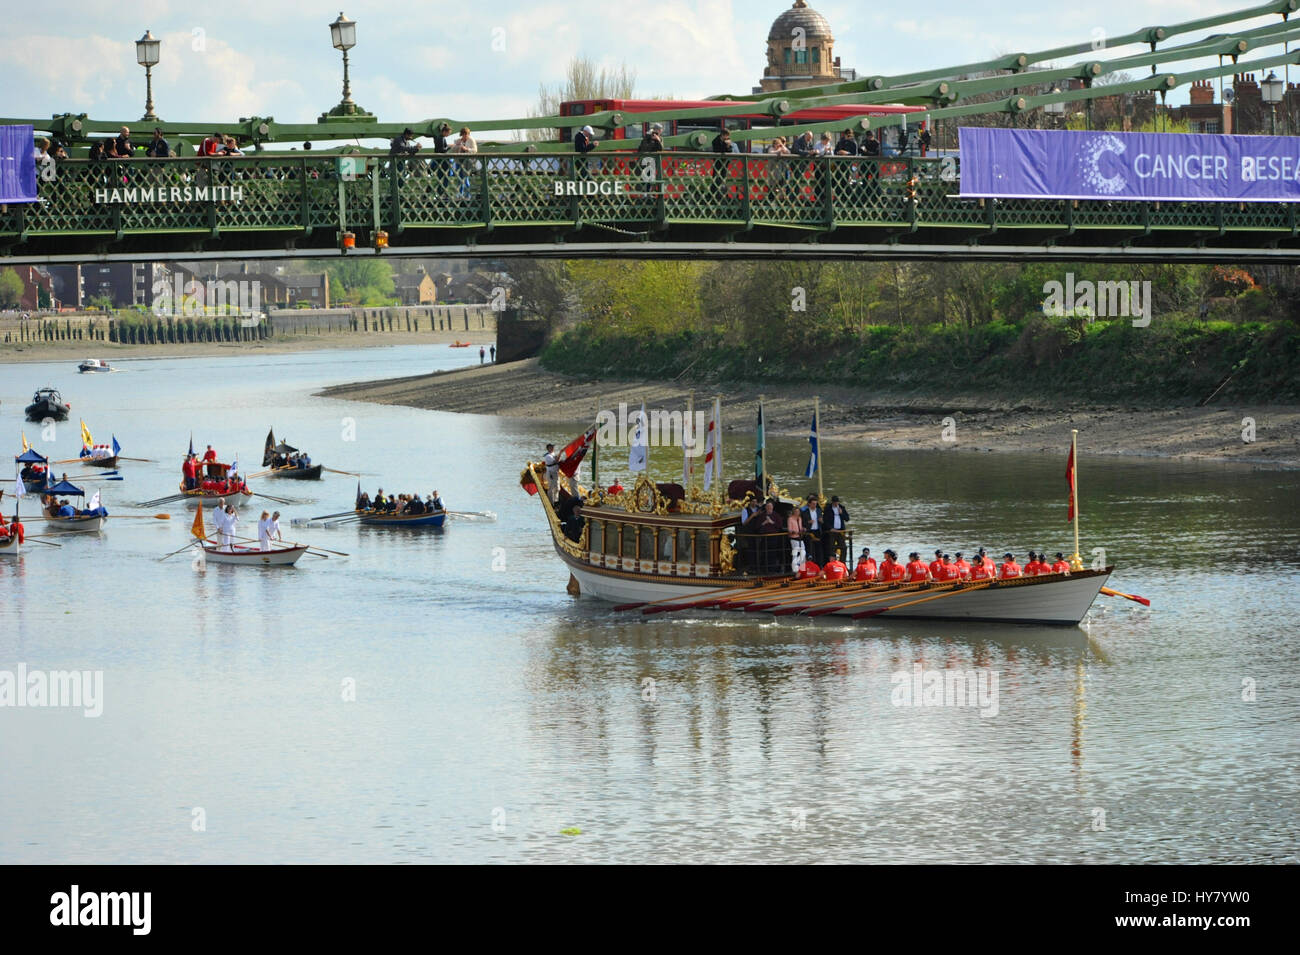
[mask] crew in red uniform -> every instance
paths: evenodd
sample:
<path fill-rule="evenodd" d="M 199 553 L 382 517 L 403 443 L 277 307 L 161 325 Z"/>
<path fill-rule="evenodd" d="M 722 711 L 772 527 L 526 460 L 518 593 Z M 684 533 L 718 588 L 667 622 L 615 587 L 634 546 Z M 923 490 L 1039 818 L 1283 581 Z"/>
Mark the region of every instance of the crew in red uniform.
<path fill-rule="evenodd" d="M 995 579 L 996 575 L 993 569 L 992 569 L 982 561 L 978 560 L 971 566 L 971 580 L 977 581 Z"/>
<path fill-rule="evenodd" d="M 897 554 L 891 549 L 885 549 L 884 558 L 880 564 L 877 576 L 877 581 L 891 583 L 901 581 L 905 575 L 905 568 L 897 562 Z"/>
<path fill-rule="evenodd" d="M 957 570 L 960 579 L 967 580 L 971 579 L 972 573 L 970 564 L 963 558 L 962 552 L 957 552 L 955 556 L 954 566 Z"/>
<path fill-rule="evenodd" d="M 979 559 L 984 565 L 989 577 L 996 577 L 996 566 L 994 560 L 986 552 L 985 548 L 981 547 L 978 552 Z"/>
<path fill-rule="evenodd" d="M 925 563 L 921 561 L 919 553 L 913 551 L 909 556 L 909 562 L 906 566 L 906 582 L 921 582 L 930 580 L 932 575 Z"/>
<path fill-rule="evenodd" d="M 864 548 L 860 556 L 854 572 L 854 579 L 857 581 L 869 581 L 875 579 L 878 571 L 877 561 L 871 557 L 869 548 Z"/>
<path fill-rule="evenodd" d="M 1024 565 L 1023 572 L 1024 576 L 1035 576 L 1039 574 L 1041 566 L 1038 556 L 1032 549 L 1029 553 L 1029 561 Z"/>
<path fill-rule="evenodd" d="M 999 574 L 1000 579 L 1007 579 L 1022 577 L 1022 567 L 1015 561 L 1012 553 L 1009 552 L 1004 555 L 1004 561 L 1000 569 Z"/>
<path fill-rule="evenodd" d="M 847 567 L 839 557 L 838 553 L 824 565 L 824 575 L 826 580 L 842 580 L 848 577 L 849 572 Z"/>
<path fill-rule="evenodd" d="M 1064 574 L 1068 575 L 1071 569 L 1069 564 L 1065 559 L 1062 552 L 1058 552 L 1055 556 L 1055 561 L 1051 567 L 1052 574 Z"/>
<path fill-rule="evenodd" d="M 810 560 L 805 560 L 797 576 L 802 579 L 814 578 L 821 575 L 821 566 Z"/>
<path fill-rule="evenodd" d="M 204 454 L 203 459 L 204 464 L 217 461 L 217 454 L 211 445 L 208 445 Z"/>
<path fill-rule="evenodd" d="M 1036 575 L 1040 576 L 1045 575 L 1049 575 L 1053 573 L 1052 566 L 1048 559 L 1048 555 L 1043 550 L 1038 553 L 1039 566 Z"/>
<path fill-rule="evenodd" d="M 928 567 L 930 579 L 938 580 L 941 579 L 942 557 L 943 555 L 941 550 L 936 550 L 934 560 L 929 563 Z"/>
<path fill-rule="evenodd" d="M 960 580 L 961 576 L 954 564 L 950 554 L 943 554 L 940 567 L 940 574 L 934 579 L 946 582 L 951 582 Z"/>

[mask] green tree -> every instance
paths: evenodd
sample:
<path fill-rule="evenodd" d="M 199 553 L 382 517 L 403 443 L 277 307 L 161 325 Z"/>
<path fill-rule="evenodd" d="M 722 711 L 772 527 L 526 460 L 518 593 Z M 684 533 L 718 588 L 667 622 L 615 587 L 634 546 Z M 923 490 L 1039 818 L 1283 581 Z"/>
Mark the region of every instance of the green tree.
<path fill-rule="evenodd" d="M 531 118 L 542 118 L 558 115 L 560 103 L 575 100 L 633 98 L 637 74 L 624 63 L 616 67 L 600 66 L 593 58 L 575 55 L 568 63 L 564 80 L 551 86 L 539 84 L 537 108 L 529 114 Z M 522 139 L 529 141 L 556 141 L 559 137 L 559 130 L 542 128 L 523 131 Z"/>
<path fill-rule="evenodd" d="M 0 306 L 9 307 L 19 305 L 24 291 L 24 284 L 21 278 L 13 268 L 0 270 Z"/>

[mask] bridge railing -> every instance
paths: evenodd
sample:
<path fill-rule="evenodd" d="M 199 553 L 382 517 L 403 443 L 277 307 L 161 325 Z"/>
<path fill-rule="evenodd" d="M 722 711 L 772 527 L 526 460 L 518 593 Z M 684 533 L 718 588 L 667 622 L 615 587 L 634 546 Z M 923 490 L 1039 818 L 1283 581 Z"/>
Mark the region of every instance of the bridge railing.
<path fill-rule="evenodd" d="M 12 247 L 41 236 L 96 236 L 110 241 L 132 235 L 166 233 L 204 237 L 249 231 L 294 234 L 422 230 L 462 230 L 470 234 L 500 228 L 540 227 L 558 233 L 594 226 L 641 237 L 679 225 L 718 226 L 729 232 L 765 227 L 818 231 L 863 227 L 902 232 L 946 228 L 974 234 L 1018 229 L 1068 233 L 1099 228 L 1136 235 L 1158 230 L 1298 232 L 1294 206 L 1282 203 L 1175 203 L 963 198 L 960 194 L 960 166 L 956 157 L 918 158 L 814 157 L 673 152 L 640 155 L 604 152 L 585 156 L 524 153 L 396 157 L 286 155 L 93 161 L 69 160 L 45 167 L 39 182 L 39 202 L 0 209 L 0 243 Z"/>

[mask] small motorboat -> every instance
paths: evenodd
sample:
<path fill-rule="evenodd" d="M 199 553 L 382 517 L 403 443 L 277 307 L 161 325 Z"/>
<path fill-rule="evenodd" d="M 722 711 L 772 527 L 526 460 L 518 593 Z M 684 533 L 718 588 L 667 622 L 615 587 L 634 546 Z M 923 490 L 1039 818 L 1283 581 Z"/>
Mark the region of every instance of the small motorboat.
<path fill-rule="evenodd" d="M 449 345 L 449 347 L 456 348 L 471 347 L 473 343 L 469 342 L 462 342 L 458 341 Z"/>
<path fill-rule="evenodd" d="M 59 420 L 66 420 L 70 409 L 70 404 L 65 401 L 57 389 L 50 387 L 45 387 L 37 390 L 34 394 L 32 402 L 25 409 L 26 416 L 29 421 L 38 422 L 48 419 Z"/>
<path fill-rule="evenodd" d="M 88 358 L 79 363 L 78 370 L 81 373 L 105 373 L 115 371 L 107 362 L 100 359 Z"/>

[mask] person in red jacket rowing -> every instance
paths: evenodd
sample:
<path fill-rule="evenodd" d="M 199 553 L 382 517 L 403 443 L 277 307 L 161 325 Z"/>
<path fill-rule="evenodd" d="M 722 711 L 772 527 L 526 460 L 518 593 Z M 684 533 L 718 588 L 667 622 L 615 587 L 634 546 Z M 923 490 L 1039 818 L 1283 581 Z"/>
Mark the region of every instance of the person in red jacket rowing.
<path fill-rule="evenodd" d="M 1015 562 L 1013 554 L 1009 552 L 1004 555 L 1004 561 L 1000 569 L 999 574 L 999 579 L 1007 579 L 1022 577 L 1022 569 L 1020 565 Z"/>
<path fill-rule="evenodd" d="M 864 548 L 860 556 L 854 572 L 854 579 L 857 581 L 869 581 L 875 579 L 878 571 L 877 561 L 871 557 L 869 548 Z"/>
<path fill-rule="evenodd" d="M 1051 568 L 1051 572 L 1055 574 L 1064 574 L 1068 575 L 1070 572 L 1070 565 L 1065 559 L 1062 552 L 1058 552 L 1055 556 L 1056 559 Z"/>
<path fill-rule="evenodd" d="M 929 568 L 921 560 L 918 552 L 912 552 L 909 556 L 909 562 L 906 566 L 906 582 L 923 582 L 931 579 L 931 574 Z"/>
<path fill-rule="evenodd" d="M 877 580 L 881 582 L 894 583 L 903 580 L 905 573 L 904 567 L 897 562 L 897 554 L 891 549 L 886 549 L 884 553 L 884 559 L 881 563 L 878 571 Z"/>

